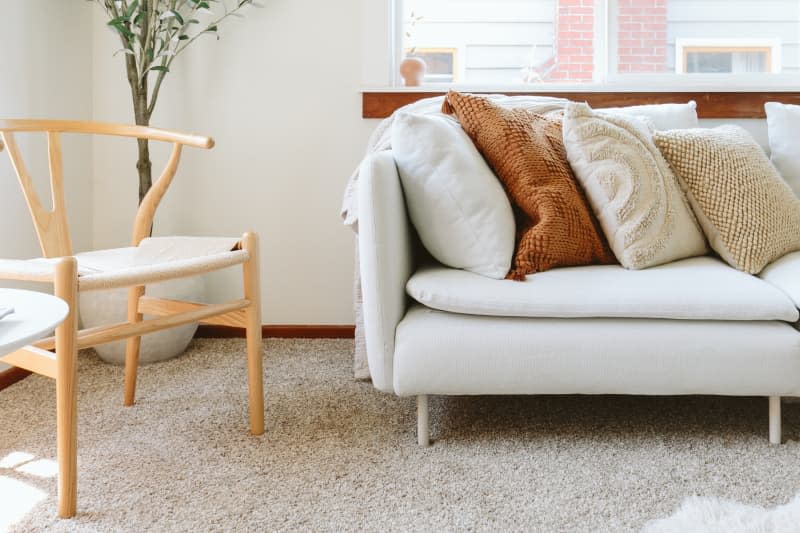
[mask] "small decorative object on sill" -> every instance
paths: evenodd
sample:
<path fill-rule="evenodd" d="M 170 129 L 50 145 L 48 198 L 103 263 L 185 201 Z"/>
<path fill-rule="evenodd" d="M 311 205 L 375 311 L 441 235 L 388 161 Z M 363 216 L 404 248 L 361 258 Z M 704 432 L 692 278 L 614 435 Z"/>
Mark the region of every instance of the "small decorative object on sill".
<path fill-rule="evenodd" d="M 404 86 L 410 87 L 423 85 L 421 84 L 426 72 L 426 64 L 423 59 L 416 57 L 406 57 L 400 64 L 399 72 L 404 81 Z"/>

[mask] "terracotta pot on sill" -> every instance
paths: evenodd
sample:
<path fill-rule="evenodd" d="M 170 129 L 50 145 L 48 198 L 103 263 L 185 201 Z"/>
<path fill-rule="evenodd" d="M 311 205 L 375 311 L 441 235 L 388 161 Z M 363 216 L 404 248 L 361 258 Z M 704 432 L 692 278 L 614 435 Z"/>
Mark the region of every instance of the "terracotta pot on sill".
<path fill-rule="evenodd" d="M 404 86 L 411 87 L 422 85 L 422 82 L 426 72 L 426 64 L 420 57 L 406 57 L 400 64 L 399 72 L 404 82 Z"/>

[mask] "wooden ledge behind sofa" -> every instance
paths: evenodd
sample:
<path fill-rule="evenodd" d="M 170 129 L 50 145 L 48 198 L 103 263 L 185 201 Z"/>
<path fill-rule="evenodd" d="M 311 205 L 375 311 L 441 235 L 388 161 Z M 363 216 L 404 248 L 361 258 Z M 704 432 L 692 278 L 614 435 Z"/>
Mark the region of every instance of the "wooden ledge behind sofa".
<path fill-rule="evenodd" d="M 534 95 L 559 97 L 577 101 L 586 101 L 593 107 L 611 107 L 666 103 L 684 103 L 690 100 L 696 100 L 698 117 L 702 119 L 765 119 L 764 103 L 771 101 L 800 105 L 800 92 L 781 91 L 761 92 L 630 92 L 574 91 L 570 92 L 556 91 L 547 92 L 495 91 L 465 91 L 478 94 Z M 421 99 L 445 94 L 445 91 L 429 91 L 387 90 L 385 91 L 363 91 L 362 96 L 362 118 L 378 119 L 387 117 L 398 108 Z"/>

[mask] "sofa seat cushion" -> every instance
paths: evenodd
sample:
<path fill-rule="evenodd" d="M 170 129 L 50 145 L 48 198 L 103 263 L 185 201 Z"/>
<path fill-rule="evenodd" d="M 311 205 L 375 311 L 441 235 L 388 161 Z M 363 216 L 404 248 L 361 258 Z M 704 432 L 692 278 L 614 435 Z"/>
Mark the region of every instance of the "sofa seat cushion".
<path fill-rule="evenodd" d="M 800 396 L 800 335 L 790 324 L 774 321 L 689 321 L 646 319 L 586 318 L 575 319 L 486 317 L 442 312 L 415 305 L 410 308 L 396 330 L 393 385 L 396 393 L 402 395 L 431 394 L 454 395 L 503 394 L 629 394 L 662 395 L 702 394 L 772 396 Z"/>
<path fill-rule="evenodd" d="M 777 320 L 793 322 L 798 319 L 798 311 L 794 302 L 782 291 L 758 278 L 734 269 L 712 257 L 697 257 L 637 271 L 627 270 L 617 265 L 596 265 L 555 269 L 529 276 L 522 282 L 489 279 L 472 273 L 439 266 L 424 267 L 415 272 L 406 285 L 407 293 L 416 301 L 430 308 L 457 313 L 494 316 L 571 318 L 588 317 L 650 318 L 712 320 Z"/>
<path fill-rule="evenodd" d="M 767 266 L 759 275 L 760 278 L 781 290 L 794 302 L 796 306 L 800 307 L 800 252 L 794 252 L 785 255 Z"/>

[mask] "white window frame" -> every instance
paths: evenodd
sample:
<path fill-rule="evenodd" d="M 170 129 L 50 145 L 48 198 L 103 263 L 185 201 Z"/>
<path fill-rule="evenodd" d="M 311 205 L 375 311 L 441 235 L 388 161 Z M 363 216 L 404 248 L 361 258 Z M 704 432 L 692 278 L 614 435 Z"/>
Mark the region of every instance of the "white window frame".
<path fill-rule="evenodd" d="M 608 36 L 612 34 L 616 22 L 610 15 L 615 11 L 618 0 L 596 0 L 596 10 L 603 10 L 603 14 L 598 20 L 598 29 L 595 33 L 595 62 L 594 83 L 549 83 L 542 85 L 504 84 L 468 84 L 463 82 L 447 83 L 426 83 L 424 87 L 435 90 L 451 87 L 466 90 L 529 91 L 539 87 L 548 92 L 568 91 L 595 92 L 658 92 L 695 91 L 723 92 L 796 91 L 800 83 L 800 74 L 777 73 L 782 63 L 780 42 L 775 46 L 776 39 L 736 39 L 738 46 L 749 46 L 753 43 L 761 43 L 759 47 L 770 46 L 772 51 L 771 77 L 765 80 L 765 74 L 721 73 L 707 73 L 677 74 L 673 72 L 661 74 L 620 74 L 612 72 L 611 55 L 615 50 L 615 42 L 609 42 Z M 403 0 L 385 0 L 381 3 L 389 13 L 390 25 L 389 34 L 392 45 L 387 55 L 391 58 L 386 78 L 392 90 L 404 90 L 398 70 L 402 60 L 403 30 Z M 678 55 L 678 41 L 690 42 L 692 47 L 696 43 L 705 41 L 724 42 L 725 39 L 692 39 L 676 39 L 676 66 L 679 56 L 682 63 L 682 52 Z M 362 0 L 362 4 L 373 4 L 374 0 Z M 421 90 L 418 86 L 409 90 Z"/>
<path fill-rule="evenodd" d="M 687 48 L 706 48 L 713 49 L 718 48 L 722 51 L 729 51 L 737 49 L 762 49 L 766 48 L 770 50 L 770 72 L 774 74 L 780 74 L 782 65 L 782 49 L 780 40 L 772 38 L 766 39 L 740 38 L 677 38 L 675 46 L 675 73 L 681 75 L 686 74 L 684 60 L 685 52 Z"/>
<path fill-rule="evenodd" d="M 430 46 L 419 45 L 415 47 L 414 54 L 425 53 L 431 53 L 450 54 L 452 57 L 452 62 L 453 70 L 451 74 L 453 81 L 435 82 L 431 82 L 429 83 L 457 84 L 463 76 L 463 73 L 460 67 L 459 57 L 463 56 L 463 53 L 459 47 L 452 47 Z M 442 75 L 426 72 L 425 77 L 440 76 Z"/>

